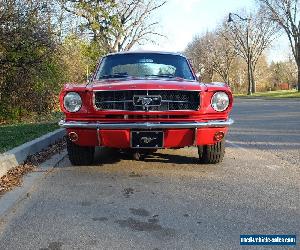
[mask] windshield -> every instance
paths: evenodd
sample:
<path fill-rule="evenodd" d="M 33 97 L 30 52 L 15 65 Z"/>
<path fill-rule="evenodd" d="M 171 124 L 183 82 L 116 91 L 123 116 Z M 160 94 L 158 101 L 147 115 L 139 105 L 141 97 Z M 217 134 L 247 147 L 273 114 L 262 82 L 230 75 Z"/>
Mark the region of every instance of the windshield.
<path fill-rule="evenodd" d="M 97 79 L 125 78 L 129 77 L 144 78 L 167 78 L 174 79 L 178 78 L 188 80 L 195 80 L 194 76 L 187 61 L 183 56 L 170 54 L 148 53 L 129 53 L 127 54 L 119 54 L 109 55 L 103 58 L 97 73 Z"/>

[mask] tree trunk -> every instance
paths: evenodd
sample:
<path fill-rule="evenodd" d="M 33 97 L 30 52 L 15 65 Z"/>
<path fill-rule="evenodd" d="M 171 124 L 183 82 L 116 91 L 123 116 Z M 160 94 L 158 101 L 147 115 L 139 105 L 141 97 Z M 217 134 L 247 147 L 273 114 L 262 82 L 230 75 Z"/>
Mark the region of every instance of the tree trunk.
<path fill-rule="evenodd" d="M 247 67 L 248 81 L 248 91 L 247 95 L 252 95 L 252 91 L 251 80 L 251 75 L 250 64 L 251 63 L 247 62 Z"/>
<path fill-rule="evenodd" d="M 252 84 L 252 94 L 255 93 L 256 93 L 256 84 L 255 80 L 253 76 L 253 73 L 252 76 L 252 80 L 251 78 Z"/>
<path fill-rule="evenodd" d="M 229 74 L 226 75 L 226 79 L 225 83 L 227 83 L 227 85 L 231 87 L 230 85 L 231 85 L 229 77 Z"/>
<path fill-rule="evenodd" d="M 300 91 L 300 60 L 297 60 L 297 68 L 298 72 L 297 85 L 297 89 L 299 93 Z"/>
<path fill-rule="evenodd" d="M 212 70 L 211 68 L 208 72 L 208 76 L 209 82 L 213 82 L 214 74 L 213 68 Z"/>
<path fill-rule="evenodd" d="M 252 94 L 256 92 L 256 84 L 254 74 L 254 70 L 252 65 L 250 65 L 251 80 L 251 90 Z"/>
<path fill-rule="evenodd" d="M 295 49 L 296 53 L 294 55 L 297 66 L 297 84 L 296 89 L 297 87 L 298 92 L 300 92 L 300 42 L 297 43 L 295 40 Z M 296 39 L 295 37 L 294 39 Z"/>

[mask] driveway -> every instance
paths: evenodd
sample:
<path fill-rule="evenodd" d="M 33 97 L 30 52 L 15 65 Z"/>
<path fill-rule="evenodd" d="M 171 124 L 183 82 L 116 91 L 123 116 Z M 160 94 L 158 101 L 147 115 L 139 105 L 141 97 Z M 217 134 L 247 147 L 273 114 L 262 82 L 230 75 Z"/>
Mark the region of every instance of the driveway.
<path fill-rule="evenodd" d="M 188 148 L 177 150 L 161 150 L 142 161 L 134 161 L 128 156 L 106 149 L 99 149 L 96 154 L 96 160 L 94 166 L 73 167 L 67 157 L 38 183 L 32 191 L 1 220 L 0 249 L 168 249 L 248 249 L 239 245 L 239 234 L 299 234 L 300 217 L 299 210 L 300 125 L 300 102 L 291 100 L 249 100 L 237 99 L 232 116 L 236 121 L 227 138 L 226 156 L 220 165 L 198 165 L 196 148 Z"/>

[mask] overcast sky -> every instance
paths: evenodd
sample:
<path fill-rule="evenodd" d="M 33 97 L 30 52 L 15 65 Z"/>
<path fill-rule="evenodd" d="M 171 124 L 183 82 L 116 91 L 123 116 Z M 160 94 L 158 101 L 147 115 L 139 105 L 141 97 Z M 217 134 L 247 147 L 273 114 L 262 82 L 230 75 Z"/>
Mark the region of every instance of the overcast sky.
<path fill-rule="evenodd" d="M 168 0 L 166 4 L 156 12 L 155 20 L 156 18 L 160 23 L 159 31 L 168 37 L 167 39 L 162 38 L 157 40 L 159 44 L 157 45 L 148 44 L 138 48 L 140 49 L 151 50 L 162 50 L 179 52 L 184 50 L 188 44 L 196 34 L 200 34 L 212 30 L 225 19 L 227 19 L 229 12 L 237 12 L 242 9 L 247 10 L 253 9 L 255 4 L 255 0 Z M 282 36 L 275 40 L 273 48 L 267 53 L 269 61 L 273 60 L 278 61 L 287 58 L 290 52 L 286 37 Z"/>

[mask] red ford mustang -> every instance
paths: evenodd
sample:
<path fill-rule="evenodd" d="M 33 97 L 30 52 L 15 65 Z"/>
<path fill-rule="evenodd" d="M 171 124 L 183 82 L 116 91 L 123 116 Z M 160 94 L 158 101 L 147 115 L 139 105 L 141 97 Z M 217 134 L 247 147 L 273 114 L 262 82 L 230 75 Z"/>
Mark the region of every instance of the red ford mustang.
<path fill-rule="evenodd" d="M 229 126 L 234 122 L 229 117 L 233 102 L 231 90 L 225 83 L 199 83 L 188 60 L 182 54 L 159 52 L 125 52 L 121 53 L 110 54 L 102 58 L 92 79 L 86 84 L 81 85 L 75 84 L 66 84 L 60 95 L 60 106 L 65 115 L 65 120 L 60 121 L 60 126 L 67 129 L 68 138 L 67 147 L 69 158 L 73 165 L 83 165 L 92 164 L 94 157 L 94 151 L 96 146 L 110 147 L 133 152 L 135 158 L 162 148 L 180 148 L 188 146 L 198 146 L 199 162 L 206 163 L 218 163 L 223 159 L 225 148 L 225 137 Z"/>

